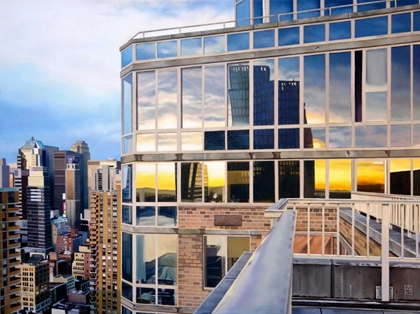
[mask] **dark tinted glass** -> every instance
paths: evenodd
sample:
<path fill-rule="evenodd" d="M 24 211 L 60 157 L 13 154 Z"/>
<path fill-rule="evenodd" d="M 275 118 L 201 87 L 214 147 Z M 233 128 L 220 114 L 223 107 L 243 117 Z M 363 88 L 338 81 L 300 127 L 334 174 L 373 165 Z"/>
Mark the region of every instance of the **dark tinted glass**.
<path fill-rule="evenodd" d="M 383 35 L 387 34 L 388 30 L 388 18 L 387 16 L 384 16 L 380 17 L 371 18 L 356 20 L 355 23 L 355 38 L 371 36 Z"/>
<path fill-rule="evenodd" d="M 270 129 L 270 130 L 263 129 L 265 130 L 254 130 L 254 149 L 273 149 L 274 147 L 274 130 Z"/>
<path fill-rule="evenodd" d="M 247 130 L 238 130 L 236 131 L 228 131 L 227 135 L 228 149 L 229 150 L 236 150 L 249 149 L 249 131 Z"/>
<path fill-rule="evenodd" d="M 288 149 L 299 148 L 299 141 L 300 143 L 299 136 L 299 128 L 292 128 L 290 129 L 279 129 L 278 132 L 278 148 L 281 149 Z"/>
<path fill-rule="evenodd" d="M 204 134 L 204 149 L 207 150 L 224 150 L 225 148 L 225 132 L 223 131 L 206 131 Z"/>
<path fill-rule="evenodd" d="M 258 202 L 271 203 L 275 201 L 274 193 L 275 189 L 274 162 L 272 161 L 255 161 L 253 166 L 253 175 L 254 183 L 253 181 L 254 197 L 254 202 Z"/>
<path fill-rule="evenodd" d="M 320 25 L 315 25 L 305 26 L 304 29 L 304 43 L 312 43 L 316 42 L 325 41 L 325 25 L 323 24 L 318 24 Z"/>
<path fill-rule="evenodd" d="M 329 32 L 329 40 L 332 41 L 334 40 L 349 39 L 351 38 L 351 23 L 350 21 L 346 21 L 344 22 L 330 23 L 329 26 L 330 27 Z"/>
<path fill-rule="evenodd" d="M 293 27 L 289 28 L 279 29 L 278 38 L 279 36 L 278 40 L 279 46 L 283 46 L 299 44 L 299 27 Z"/>
<path fill-rule="evenodd" d="M 409 32 L 411 31 L 411 13 L 406 13 L 402 14 L 398 14 L 392 15 L 392 33 L 396 33 Z"/>

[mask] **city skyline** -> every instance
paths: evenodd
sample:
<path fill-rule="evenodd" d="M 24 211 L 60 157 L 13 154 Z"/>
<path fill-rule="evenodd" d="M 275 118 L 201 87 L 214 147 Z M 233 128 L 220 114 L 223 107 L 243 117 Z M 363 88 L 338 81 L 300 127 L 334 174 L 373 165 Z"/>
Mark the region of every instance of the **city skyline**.
<path fill-rule="evenodd" d="M 61 150 L 69 150 L 72 144 L 78 140 L 83 140 L 89 145 L 93 159 L 120 158 L 120 82 L 118 78 L 121 67 L 119 46 L 139 31 L 234 20 L 233 0 L 225 0 L 217 2 L 205 2 L 197 0 L 186 1 L 110 1 L 104 2 L 82 1 L 23 1 L 1 2 L 0 18 L 2 22 L 1 41 L 8 44 L 0 48 L 0 65 L 2 69 L 0 76 L 0 156 L 6 159 L 7 164 L 15 163 L 18 149 L 32 136 L 46 145 L 57 146 Z"/>

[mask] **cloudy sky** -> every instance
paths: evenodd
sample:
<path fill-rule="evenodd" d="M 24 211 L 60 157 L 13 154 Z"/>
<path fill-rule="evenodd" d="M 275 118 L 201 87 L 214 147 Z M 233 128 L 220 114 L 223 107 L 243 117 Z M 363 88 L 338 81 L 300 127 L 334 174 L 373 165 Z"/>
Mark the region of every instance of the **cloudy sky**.
<path fill-rule="evenodd" d="M 17 150 L 32 136 L 46 145 L 57 146 L 63 150 L 69 149 L 72 144 L 78 140 L 85 140 L 90 148 L 92 159 L 120 158 L 120 55 L 119 48 L 139 31 L 233 20 L 233 0 L 156 0 L 152 1 L 84 0 L 30 0 L 26 1 L 14 0 L 0 0 L 0 157 L 5 158 L 8 163 L 16 162 Z"/>

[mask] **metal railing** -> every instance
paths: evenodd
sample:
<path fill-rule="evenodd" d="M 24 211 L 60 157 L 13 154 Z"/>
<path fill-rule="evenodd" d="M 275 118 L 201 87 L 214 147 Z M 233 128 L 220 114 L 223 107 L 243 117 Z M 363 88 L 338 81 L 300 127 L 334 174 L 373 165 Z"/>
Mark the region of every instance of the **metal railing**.
<path fill-rule="evenodd" d="M 135 34 L 130 40 L 142 38 L 148 38 L 157 36 L 181 34 L 190 32 L 223 29 L 233 27 L 243 24 L 242 26 L 257 24 L 261 24 L 260 21 L 269 22 L 275 20 L 278 22 L 282 21 L 282 18 L 292 16 L 292 18 L 286 20 L 294 20 L 299 19 L 299 15 L 314 13 L 319 13 L 319 16 L 332 15 L 333 11 L 342 9 L 351 8 L 353 12 L 357 12 L 357 7 L 378 4 L 385 3 L 387 8 L 392 5 L 397 6 L 399 0 L 374 0 L 369 2 L 345 5 L 341 5 L 324 8 L 306 10 L 263 16 L 219 22 L 177 27 L 166 28 L 154 30 L 141 31 Z"/>
<path fill-rule="evenodd" d="M 411 199 L 353 199 L 349 200 L 325 199 L 294 199 L 282 200 L 280 208 L 297 211 L 294 253 L 294 257 L 323 258 L 366 260 L 379 261 L 381 266 L 382 290 L 382 301 L 389 301 L 390 261 L 407 261 L 411 263 L 420 264 L 419 253 L 419 201 Z M 412 228 L 410 235 L 404 229 L 406 219 L 399 219 L 407 209 L 413 212 L 414 219 L 409 223 Z M 281 211 L 275 208 L 270 208 L 265 211 L 265 216 L 275 219 L 281 215 Z M 391 216 L 400 217 L 391 223 Z M 310 247 L 315 244 L 317 248 Z M 300 248 L 296 247 L 300 243 Z"/>

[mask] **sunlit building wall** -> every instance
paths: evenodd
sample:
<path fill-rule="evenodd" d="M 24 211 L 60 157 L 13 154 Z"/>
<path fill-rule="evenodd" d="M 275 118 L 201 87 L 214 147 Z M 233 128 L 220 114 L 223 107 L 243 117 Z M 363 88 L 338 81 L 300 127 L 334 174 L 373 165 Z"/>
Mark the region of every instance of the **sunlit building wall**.
<path fill-rule="evenodd" d="M 0 235 L 0 258 L 3 262 L 2 271 L 0 277 L 0 294 L 2 297 L 0 305 L 0 313 L 17 313 L 21 306 L 19 292 L 20 294 L 20 280 L 19 276 L 20 272 L 19 268 L 20 262 L 20 250 L 21 246 L 20 241 L 20 237 L 18 233 L 19 228 L 18 224 L 19 218 L 18 214 L 20 209 L 16 206 L 19 202 L 19 193 L 17 188 L 0 188 L 0 222 L 2 226 L 2 232 Z M 7 173 L 3 174 L 7 177 Z"/>
<path fill-rule="evenodd" d="M 281 198 L 351 198 L 351 191 L 419 195 L 420 135 L 420 6 L 418 1 L 385 1 L 374 4 L 357 3 L 352 0 L 339 3 L 347 6 L 338 8 L 333 1 L 251 1 L 236 1 L 237 27 L 180 34 L 177 29 L 171 38 L 141 33 L 122 47 L 122 244 L 122 313 L 134 313 L 140 309 L 161 312 L 175 306 L 192 311 L 218 282 L 242 251 L 255 249 L 269 228 L 269 222 L 260 217 L 266 207 Z M 259 17 L 266 13 L 286 15 L 258 19 L 241 24 L 240 18 Z M 398 190 L 393 183 L 397 178 L 404 181 Z"/>

